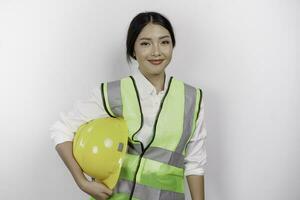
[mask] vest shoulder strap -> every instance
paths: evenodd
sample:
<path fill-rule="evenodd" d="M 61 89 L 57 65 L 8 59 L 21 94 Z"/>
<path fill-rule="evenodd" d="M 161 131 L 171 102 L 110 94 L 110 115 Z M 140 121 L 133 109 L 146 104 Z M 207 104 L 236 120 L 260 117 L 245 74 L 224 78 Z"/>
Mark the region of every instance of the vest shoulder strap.
<path fill-rule="evenodd" d="M 202 89 L 194 87 L 184 82 L 186 90 L 185 95 L 187 95 L 186 99 L 193 99 L 194 103 L 193 103 L 188 106 L 192 106 L 191 110 L 193 111 L 193 115 L 191 121 L 192 119 L 189 136 L 184 148 L 184 155 L 186 152 L 186 148 L 188 143 L 193 136 L 194 136 L 196 127 L 196 123 L 199 117 L 200 107 L 201 109 L 202 93 Z"/>
<path fill-rule="evenodd" d="M 121 86 L 121 81 L 129 77 L 126 77 L 119 80 L 110 81 L 102 83 L 101 86 L 101 91 L 103 106 L 105 110 L 110 117 L 117 117 L 122 116 L 122 105 Z"/>
<path fill-rule="evenodd" d="M 201 88 L 197 88 L 184 82 L 183 82 L 185 86 L 185 88 L 187 88 L 191 91 L 196 92 L 196 100 L 195 104 L 196 106 L 194 112 L 195 110 L 195 122 L 198 119 L 201 105 L 202 97 L 202 90 Z M 190 92 L 188 93 L 185 94 L 188 95 L 193 96 L 192 92 Z"/>

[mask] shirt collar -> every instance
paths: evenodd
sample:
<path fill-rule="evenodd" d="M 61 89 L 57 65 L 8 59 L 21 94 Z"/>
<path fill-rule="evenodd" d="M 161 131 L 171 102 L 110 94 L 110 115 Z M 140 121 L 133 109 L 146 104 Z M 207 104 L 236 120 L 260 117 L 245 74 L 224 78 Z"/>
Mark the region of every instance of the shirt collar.
<path fill-rule="evenodd" d="M 137 68 L 133 71 L 132 75 L 135 80 L 139 94 L 142 99 L 148 96 L 149 95 L 154 95 L 156 94 L 156 90 L 155 88 L 149 80 L 142 74 L 138 68 Z M 164 94 L 166 92 L 168 85 L 169 79 L 170 77 L 165 73 L 166 75 L 164 84 L 164 88 L 160 93 Z"/>

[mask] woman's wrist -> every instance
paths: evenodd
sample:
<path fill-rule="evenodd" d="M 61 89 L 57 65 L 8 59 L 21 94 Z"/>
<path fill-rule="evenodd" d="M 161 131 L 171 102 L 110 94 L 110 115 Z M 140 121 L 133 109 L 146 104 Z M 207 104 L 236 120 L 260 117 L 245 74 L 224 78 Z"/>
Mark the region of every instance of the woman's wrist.
<path fill-rule="evenodd" d="M 77 181 L 77 184 L 81 190 L 85 191 L 86 186 L 88 182 L 88 181 L 85 177 L 80 179 Z"/>
<path fill-rule="evenodd" d="M 82 190 L 84 189 L 86 184 L 88 181 L 88 180 L 81 169 L 80 168 L 76 170 L 72 173 L 72 174 L 75 181 L 79 188 Z"/>

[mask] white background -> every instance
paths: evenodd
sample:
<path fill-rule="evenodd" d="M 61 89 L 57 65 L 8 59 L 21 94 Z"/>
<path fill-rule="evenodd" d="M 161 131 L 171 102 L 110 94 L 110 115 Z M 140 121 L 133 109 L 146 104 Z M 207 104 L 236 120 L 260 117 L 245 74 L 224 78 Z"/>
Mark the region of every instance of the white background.
<path fill-rule="evenodd" d="M 206 142 L 208 157 L 205 179 L 206 200 L 300 200 L 300 122 L 299 38 L 300 0 L 232 0 L 150 1 L 52 0 L 43 1 L 33 0 L 1 0 L 0 5 L 0 87 L 1 94 L 0 115 L 1 124 L 0 165 L 0 199 L 49 200 L 74 200 L 87 199 L 86 195 L 77 187 L 70 174 L 58 156 L 50 139 L 49 127 L 59 118 L 59 113 L 69 111 L 76 100 L 87 98 L 90 94 L 92 87 L 101 82 L 122 77 L 131 72 L 125 58 L 125 44 L 127 29 L 132 18 L 140 11 L 157 11 L 166 15 L 174 26 L 177 45 L 167 71 L 176 77 L 203 89 L 208 136 Z"/>

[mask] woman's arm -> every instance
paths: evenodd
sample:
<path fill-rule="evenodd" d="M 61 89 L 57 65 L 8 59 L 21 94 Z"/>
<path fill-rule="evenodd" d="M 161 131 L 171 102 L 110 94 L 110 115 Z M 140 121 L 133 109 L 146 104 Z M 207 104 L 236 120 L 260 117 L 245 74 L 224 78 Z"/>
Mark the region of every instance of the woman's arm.
<path fill-rule="evenodd" d="M 72 108 L 69 112 L 60 112 L 60 119 L 55 122 L 50 128 L 51 138 L 53 141 L 55 148 L 59 144 L 68 141 L 72 141 L 74 137 L 74 134 L 81 125 L 91 120 L 98 118 L 106 117 L 110 116 L 106 112 L 103 106 L 101 93 L 99 84 L 92 89 L 90 97 L 87 99 L 79 100 L 75 102 Z"/>
<path fill-rule="evenodd" d="M 73 177 L 77 185 L 82 189 L 82 185 L 83 186 L 85 181 L 87 181 L 87 179 L 84 175 L 80 167 L 74 158 L 73 154 L 72 149 L 73 142 L 67 141 L 68 142 L 59 143 L 61 144 L 56 145 L 56 150 L 66 166 L 69 170 Z"/>
<path fill-rule="evenodd" d="M 56 149 L 59 155 L 71 173 L 76 183 L 82 191 L 83 191 L 92 196 L 97 200 L 102 200 L 107 199 L 111 194 L 112 196 L 112 190 L 108 189 L 105 185 L 96 182 L 90 181 L 85 177 L 82 171 L 82 170 L 76 161 L 73 155 L 72 148 L 73 143 L 69 141 L 56 145 Z"/>
<path fill-rule="evenodd" d="M 191 195 L 192 199 L 193 200 L 205 200 L 204 185 L 204 176 L 192 175 L 188 176 L 187 175 L 187 179 Z"/>
<path fill-rule="evenodd" d="M 104 117 L 108 116 L 103 107 L 102 102 L 101 92 L 99 86 L 92 89 L 92 94 L 89 99 L 77 101 L 72 110 L 67 113 L 61 113 L 61 118 L 52 125 L 50 129 L 51 131 L 51 137 L 54 143 L 56 150 L 70 172 L 79 188 L 92 196 L 97 200 L 101 199 L 105 199 L 111 194 L 111 190 L 107 189 L 103 184 L 88 180 L 83 173 L 82 170 L 76 161 L 73 155 L 73 142 L 74 134 L 81 125 L 93 119 Z"/>

